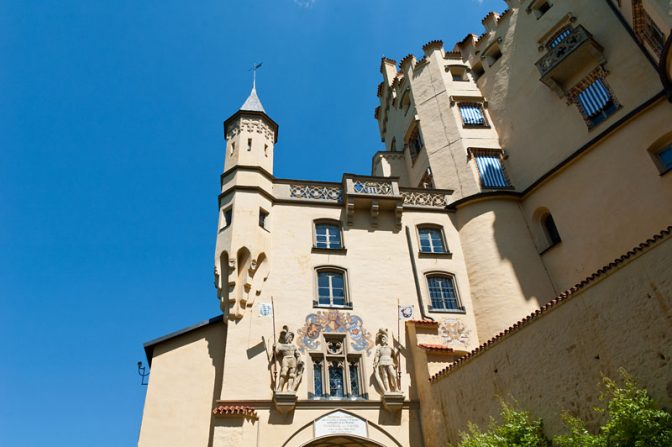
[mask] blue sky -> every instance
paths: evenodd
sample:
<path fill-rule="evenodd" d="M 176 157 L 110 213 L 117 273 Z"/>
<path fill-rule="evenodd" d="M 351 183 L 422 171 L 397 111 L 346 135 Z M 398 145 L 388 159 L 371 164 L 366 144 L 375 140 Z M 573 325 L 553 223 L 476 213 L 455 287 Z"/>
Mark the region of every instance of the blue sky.
<path fill-rule="evenodd" d="M 142 343 L 218 314 L 212 271 L 217 212 L 218 179 L 225 156 L 221 122 L 238 109 L 250 91 L 249 65 L 262 61 L 257 90 L 269 115 L 281 126 L 275 154 L 276 177 L 339 181 L 343 172 L 370 173 L 370 156 L 382 147 L 373 116 L 381 55 L 399 60 L 409 52 L 421 56 L 421 46 L 431 39 L 442 39 L 449 48 L 469 32 L 482 33 L 481 20 L 488 11 L 506 9 L 502 0 L 257 0 L 180 2 L 171 0 L 61 1 L 4 0 L 0 8 L 0 346 L 0 446 L 117 446 L 136 445 L 146 387 L 140 387 L 134 364 L 144 358 Z"/>

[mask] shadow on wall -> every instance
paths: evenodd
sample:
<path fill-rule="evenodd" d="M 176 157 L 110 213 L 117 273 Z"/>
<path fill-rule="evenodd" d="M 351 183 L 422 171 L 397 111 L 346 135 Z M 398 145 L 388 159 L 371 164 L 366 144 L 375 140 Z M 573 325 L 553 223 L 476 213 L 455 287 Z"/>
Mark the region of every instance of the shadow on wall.
<path fill-rule="evenodd" d="M 221 331 L 209 331 L 206 336 L 208 351 L 212 364 L 215 369 L 215 378 L 213 386 L 212 403 L 212 408 L 214 408 L 217 400 L 220 398 L 222 387 L 226 345 L 227 331 L 227 327 L 223 320 L 224 316 L 219 324 L 223 327 Z M 211 411 L 210 429 L 208 439 L 208 447 L 213 447 L 213 442 L 215 424 L 221 419 L 216 419 Z"/>

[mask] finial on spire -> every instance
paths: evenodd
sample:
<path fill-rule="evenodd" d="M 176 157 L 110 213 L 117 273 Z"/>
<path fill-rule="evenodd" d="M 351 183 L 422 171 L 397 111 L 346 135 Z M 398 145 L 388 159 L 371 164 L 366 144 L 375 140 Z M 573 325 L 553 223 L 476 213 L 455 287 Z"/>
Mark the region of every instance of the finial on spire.
<path fill-rule="evenodd" d="M 251 69 L 249 70 L 253 71 L 253 85 L 252 89 L 255 90 L 256 90 L 256 71 L 262 66 L 263 62 L 259 62 L 261 63 L 254 63 Z"/>
<path fill-rule="evenodd" d="M 249 96 L 243 105 L 240 110 L 248 111 L 252 111 L 265 112 L 265 111 L 257 95 L 256 90 L 256 72 L 262 65 L 262 63 L 255 63 L 248 71 L 253 71 L 253 84 L 251 92 Z"/>

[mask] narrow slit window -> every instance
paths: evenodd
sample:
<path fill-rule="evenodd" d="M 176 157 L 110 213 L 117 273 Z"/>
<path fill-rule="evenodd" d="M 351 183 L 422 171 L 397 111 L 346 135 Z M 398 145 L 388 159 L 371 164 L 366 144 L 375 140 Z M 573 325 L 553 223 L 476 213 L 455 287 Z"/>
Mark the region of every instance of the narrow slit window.
<path fill-rule="evenodd" d="M 267 229 L 267 220 L 269 213 L 265 211 L 261 208 L 259 211 L 259 226 L 265 229 Z"/>
<path fill-rule="evenodd" d="M 252 140 L 250 137 L 247 141 L 247 150 L 250 151 L 251 151 L 252 147 Z"/>
<path fill-rule="evenodd" d="M 561 242 L 561 238 L 553 218 L 551 214 L 549 213 L 542 217 L 542 224 L 545 233 L 548 240 L 549 246 L 553 246 Z"/>

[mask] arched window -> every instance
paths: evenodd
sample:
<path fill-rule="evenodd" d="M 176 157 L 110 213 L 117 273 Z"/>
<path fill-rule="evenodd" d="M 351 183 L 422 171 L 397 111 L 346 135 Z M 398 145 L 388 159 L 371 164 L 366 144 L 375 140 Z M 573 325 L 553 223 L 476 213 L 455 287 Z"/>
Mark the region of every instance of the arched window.
<path fill-rule="evenodd" d="M 541 218 L 541 224 L 543 228 L 547 238 L 550 247 L 555 245 L 561 242 L 561 239 L 552 215 L 549 213 L 545 213 Z"/>
<path fill-rule="evenodd" d="M 444 239 L 442 230 L 440 227 L 431 225 L 425 225 L 418 227 L 418 233 L 421 253 L 447 253 L 446 245 Z"/>
<path fill-rule="evenodd" d="M 340 223 L 336 221 L 316 221 L 314 224 L 314 247 L 320 249 L 342 249 L 343 247 L 341 229 Z"/>
<path fill-rule="evenodd" d="M 438 311 L 463 311 L 464 309 L 460 302 L 453 275 L 436 273 L 427 276 L 427 281 L 431 304 L 429 310 Z"/>
<path fill-rule="evenodd" d="M 329 267 L 325 267 L 316 269 L 317 279 L 317 300 L 313 303 L 318 306 L 339 307 L 348 307 L 349 305 L 347 294 L 345 270 Z"/>

